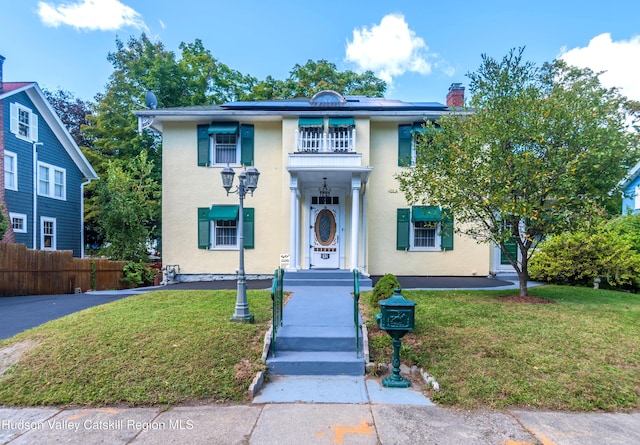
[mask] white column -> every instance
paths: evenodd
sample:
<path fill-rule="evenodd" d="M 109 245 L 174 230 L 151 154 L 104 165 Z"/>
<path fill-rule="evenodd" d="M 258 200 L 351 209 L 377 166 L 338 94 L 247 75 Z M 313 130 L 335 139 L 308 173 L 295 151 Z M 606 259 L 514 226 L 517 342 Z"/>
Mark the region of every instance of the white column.
<path fill-rule="evenodd" d="M 361 211 L 362 217 L 362 231 L 360 240 L 361 244 L 362 258 L 361 270 L 366 273 L 368 265 L 367 264 L 367 209 L 367 195 L 366 181 L 363 186 L 362 201 L 362 207 Z"/>
<path fill-rule="evenodd" d="M 360 195 L 361 179 L 358 177 L 352 177 L 352 181 L 351 190 L 352 194 L 351 201 L 351 233 L 350 266 L 351 271 L 358 268 L 358 242 L 360 235 L 359 227 L 360 223 L 360 210 L 359 212 L 360 204 Z"/>
<path fill-rule="evenodd" d="M 300 268 L 298 252 L 299 252 L 299 242 L 300 238 L 299 234 L 300 227 L 299 220 L 300 210 L 298 192 L 298 184 L 297 177 L 292 176 L 290 180 L 290 188 L 291 192 L 290 203 L 290 250 L 289 248 L 290 261 L 289 270 L 296 270 Z"/>

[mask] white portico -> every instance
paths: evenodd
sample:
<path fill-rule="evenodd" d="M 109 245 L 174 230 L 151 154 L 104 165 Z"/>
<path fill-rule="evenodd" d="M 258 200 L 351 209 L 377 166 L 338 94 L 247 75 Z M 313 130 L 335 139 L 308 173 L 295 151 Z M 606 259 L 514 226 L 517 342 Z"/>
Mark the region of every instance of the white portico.
<path fill-rule="evenodd" d="M 321 268 L 326 269 L 366 269 L 366 253 L 366 184 L 372 168 L 362 166 L 362 155 L 357 153 L 290 154 L 287 169 L 290 175 L 290 204 L 291 208 L 290 231 L 290 270 Z"/>

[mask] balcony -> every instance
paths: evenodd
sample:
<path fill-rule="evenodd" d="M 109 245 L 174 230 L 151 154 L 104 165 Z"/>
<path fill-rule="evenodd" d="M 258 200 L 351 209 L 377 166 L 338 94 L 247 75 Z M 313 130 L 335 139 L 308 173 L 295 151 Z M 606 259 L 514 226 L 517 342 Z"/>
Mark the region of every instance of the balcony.
<path fill-rule="evenodd" d="M 331 154 L 336 153 L 356 153 L 356 132 L 355 127 L 330 127 L 328 131 L 322 131 L 322 128 L 306 127 L 299 127 L 295 133 L 295 153 L 310 153 L 314 154 L 321 153 Z"/>

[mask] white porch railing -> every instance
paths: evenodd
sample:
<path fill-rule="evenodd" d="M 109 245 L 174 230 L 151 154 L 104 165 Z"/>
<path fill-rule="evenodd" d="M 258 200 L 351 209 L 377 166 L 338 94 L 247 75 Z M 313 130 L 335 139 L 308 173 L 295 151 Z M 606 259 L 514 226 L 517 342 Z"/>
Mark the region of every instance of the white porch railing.
<path fill-rule="evenodd" d="M 299 128 L 295 132 L 295 151 L 298 153 L 356 153 L 356 132 L 355 128 L 338 128 L 332 129 L 328 132 L 322 132 L 312 129 Z"/>

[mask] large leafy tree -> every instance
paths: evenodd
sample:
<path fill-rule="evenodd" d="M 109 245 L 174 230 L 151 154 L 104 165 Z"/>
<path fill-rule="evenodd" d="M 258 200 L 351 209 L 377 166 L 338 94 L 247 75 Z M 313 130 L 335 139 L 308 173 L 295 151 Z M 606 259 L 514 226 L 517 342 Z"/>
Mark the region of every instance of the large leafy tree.
<path fill-rule="evenodd" d="M 147 157 L 146 151 L 142 151 L 139 155 L 125 163 L 117 159 L 109 161 L 106 175 L 98 186 L 99 206 L 103 209 L 100 225 L 104 231 L 108 246 L 105 251 L 112 260 L 145 261 L 147 257 L 147 242 L 151 240 L 155 218 L 159 211 L 160 203 L 159 199 L 160 191 L 159 184 L 152 179 L 153 164 Z"/>
<path fill-rule="evenodd" d="M 400 189 L 411 203 L 428 203 L 452 209 L 458 223 L 457 230 L 481 242 L 496 243 L 519 275 L 520 295 L 527 296 L 528 262 L 535 247 L 545 236 L 566 231 L 600 211 L 626 172 L 638 159 L 638 132 L 629 125 L 638 119 L 637 107 L 615 89 L 603 88 L 596 72 L 568 66 L 560 60 L 539 67 L 523 60 L 523 49 L 510 51 L 501 61 L 483 55 L 479 70 L 469 74 L 471 96 L 469 109 L 457 110 L 439 121 L 440 132 L 430 122 L 424 124 L 429 131 L 418 136 L 416 166 L 404 169 L 397 177 Z M 517 243 L 518 255 L 511 255 L 505 244 Z"/>

